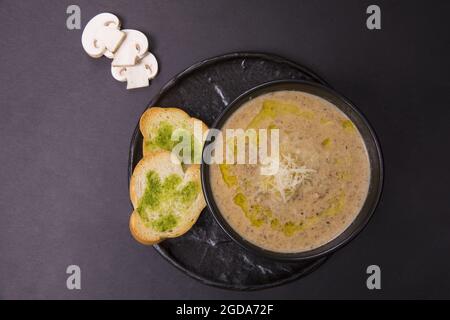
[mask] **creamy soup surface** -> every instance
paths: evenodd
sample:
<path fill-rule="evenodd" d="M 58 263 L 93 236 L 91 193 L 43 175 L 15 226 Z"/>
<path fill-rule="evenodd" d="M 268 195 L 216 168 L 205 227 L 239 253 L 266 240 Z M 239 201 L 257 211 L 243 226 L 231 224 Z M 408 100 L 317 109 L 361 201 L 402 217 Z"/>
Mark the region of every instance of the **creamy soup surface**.
<path fill-rule="evenodd" d="M 358 214 L 366 198 L 370 179 L 370 166 L 364 142 L 357 128 L 337 107 L 325 100 L 313 95 L 297 91 L 279 91 L 259 96 L 247 102 L 231 115 L 223 127 L 222 132 L 226 129 L 279 129 L 280 153 L 280 168 L 276 175 L 261 175 L 260 164 L 240 164 L 210 165 L 211 184 L 215 200 L 223 216 L 236 232 L 255 245 L 271 251 L 287 253 L 307 251 L 318 247 L 334 239 L 348 227 Z"/>

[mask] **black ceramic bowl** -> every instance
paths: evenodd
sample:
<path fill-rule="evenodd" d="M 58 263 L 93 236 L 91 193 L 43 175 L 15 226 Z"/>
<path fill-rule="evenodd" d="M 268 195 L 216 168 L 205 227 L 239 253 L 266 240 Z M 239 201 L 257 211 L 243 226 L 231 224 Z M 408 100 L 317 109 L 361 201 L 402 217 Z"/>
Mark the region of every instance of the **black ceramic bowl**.
<path fill-rule="evenodd" d="M 266 83 L 251 89 L 241 95 L 231 103 L 227 107 L 213 124 L 213 128 L 221 129 L 224 124 L 231 115 L 246 102 L 256 97 L 266 93 L 283 90 L 301 91 L 315 95 L 327 100 L 339 108 L 357 127 L 365 143 L 369 157 L 371 178 L 367 197 L 358 215 L 348 228 L 337 237 L 325 244 L 312 250 L 295 253 L 282 253 L 266 250 L 251 243 L 237 233 L 228 223 L 222 215 L 215 201 L 210 182 L 209 165 L 203 162 L 201 166 L 201 175 L 203 192 L 208 206 L 218 223 L 233 240 L 246 249 L 255 253 L 269 258 L 281 260 L 302 260 L 315 258 L 326 255 L 343 246 L 356 236 L 366 225 L 374 212 L 381 196 L 383 181 L 383 166 L 381 150 L 375 134 L 364 116 L 344 97 L 332 90 L 324 86 L 310 82 L 291 80 L 281 80 Z M 211 143 L 208 138 L 205 147 Z"/>

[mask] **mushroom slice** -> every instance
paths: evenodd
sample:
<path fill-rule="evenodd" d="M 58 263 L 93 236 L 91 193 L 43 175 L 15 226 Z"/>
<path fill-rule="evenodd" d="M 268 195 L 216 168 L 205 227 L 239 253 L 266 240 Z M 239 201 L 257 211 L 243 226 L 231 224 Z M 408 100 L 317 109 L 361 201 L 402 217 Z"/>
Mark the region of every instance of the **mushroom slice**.
<path fill-rule="evenodd" d="M 104 53 L 104 57 L 105 56 L 110 59 L 113 59 L 115 55 L 114 54 L 114 53 L 108 50 L 107 49 Z"/>
<path fill-rule="evenodd" d="M 98 58 L 102 56 L 107 51 L 114 53 L 119 47 L 126 36 L 124 32 L 120 31 L 120 21 L 115 15 L 108 13 L 101 13 L 92 18 L 87 24 L 82 33 L 82 45 L 84 49 L 91 57 Z"/>
<path fill-rule="evenodd" d="M 148 41 L 146 36 L 141 32 L 136 30 L 128 29 L 123 30 L 127 36 L 121 45 L 114 54 L 114 58 L 111 64 L 116 67 L 125 67 L 134 65 L 141 59 L 146 55 L 148 48 Z"/>
<path fill-rule="evenodd" d="M 127 81 L 127 89 L 132 89 L 136 88 L 145 87 L 149 85 L 149 80 L 154 78 L 158 72 L 158 63 L 154 55 L 148 52 L 136 65 L 132 66 L 123 67 L 119 67 L 111 66 L 111 72 L 114 78 L 119 81 L 123 82 Z"/>

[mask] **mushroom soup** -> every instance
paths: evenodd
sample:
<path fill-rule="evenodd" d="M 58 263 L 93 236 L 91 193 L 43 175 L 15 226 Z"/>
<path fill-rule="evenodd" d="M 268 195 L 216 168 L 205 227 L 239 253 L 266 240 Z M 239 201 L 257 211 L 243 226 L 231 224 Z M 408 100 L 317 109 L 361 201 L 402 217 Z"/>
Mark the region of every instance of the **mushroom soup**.
<path fill-rule="evenodd" d="M 279 168 L 275 175 L 260 175 L 260 164 L 214 164 L 210 166 L 211 186 L 215 201 L 224 218 L 239 235 L 255 245 L 274 252 L 293 253 L 311 250 L 329 242 L 342 233 L 353 221 L 362 207 L 367 194 L 370 178 L 370 166 L 364 142 L 357 128 L 336 106 L 319 97 L 299 91 L 278 91 L 259 96 L 245 103 L 231 115 L 222 128 L 222 133 L 227 129 L 279 129 L 280 148 Z"/>

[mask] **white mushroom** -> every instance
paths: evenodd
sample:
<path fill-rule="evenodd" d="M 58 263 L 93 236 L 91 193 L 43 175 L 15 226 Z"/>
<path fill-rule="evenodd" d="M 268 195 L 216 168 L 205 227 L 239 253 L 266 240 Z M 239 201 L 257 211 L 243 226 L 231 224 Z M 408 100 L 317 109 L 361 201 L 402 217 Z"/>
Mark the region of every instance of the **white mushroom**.
<path fill-rule="evenodd" d="M 116 67 L 120 67 L 133 66 L 141 59 L 146 55 L 148 48 L 148 41 L 146 36 L 141 32 L 136 30 L 128 29 L 123 30 L 127 36 L 121 45 L 115 53 L 112 65 Z"/>
<path fill-rule="evenodd" d="M 108 13 L 102 13 L 92 18 L 87 24 L 82 33 L 82 45 L 84 49 L 91 57 L 98 58 L 102 56 L 107 51 L 113 53 L 118 49 L 125 37 L 125 33 L 120 30 L 120 21 L 115 15 Z"/>
<path fill-rule="evenodd" d="M 149 85 L 149 80 L 154 78 L 158 72 L 158 63 L 154 55 L 148 52 L 136 65 L 132 66 L 123 67 L 119 67 L 111 66 L 111 72 L 114 78 L 119 81 L 123 82 L 127 81 L 127 89 L 132 89 L 136 88 L 145 87 Z"/>
<path fill-rule="evenodd" d="M 107 49 L 104 53 L 104 57 L 105 56 L 110 59 L 113 59 L 115 55 L 114 53 L 108 50 Z"/>

